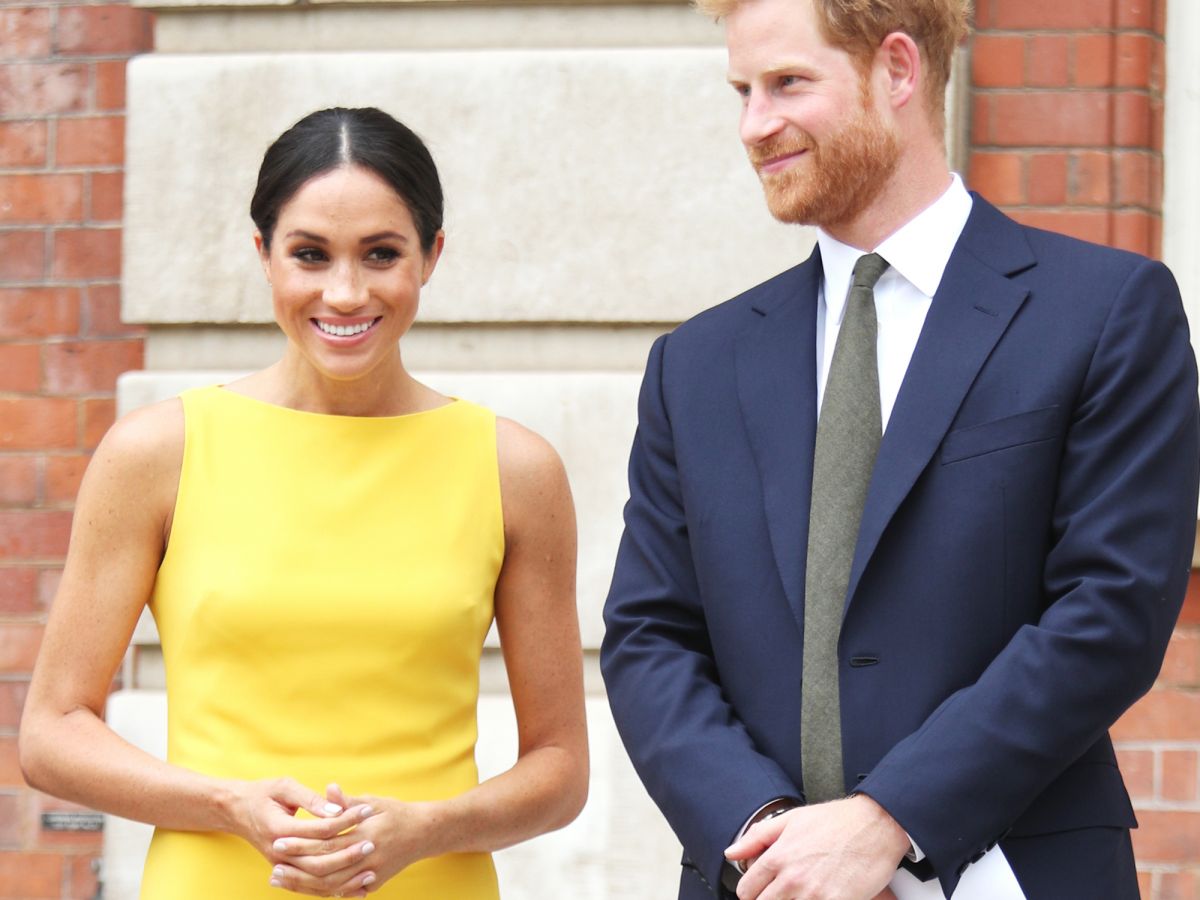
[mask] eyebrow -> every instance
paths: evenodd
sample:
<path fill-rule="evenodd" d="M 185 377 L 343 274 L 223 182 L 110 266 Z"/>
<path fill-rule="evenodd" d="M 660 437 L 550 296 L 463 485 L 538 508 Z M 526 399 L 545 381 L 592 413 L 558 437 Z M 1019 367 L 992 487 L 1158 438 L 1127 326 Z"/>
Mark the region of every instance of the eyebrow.
<path fill-rule="evenodd" d="M 375 243 L 384 240 L 392 240 L 402 243 L 408 243 L 408 237 L 395 231 L 388 230 L 363 237 L 360 241 L 361 244 Z M 321 235 L 301 229 L 295 229 L 287 233 L 286 238 L 297 237 L 320 244 L 329 244 L 328 239 Z"/>
<path fill-rule="evenodd" d="M 817 73 L 811 64 L 799 61 L 787 62 L 774 66 L 758 75 L 764 80 L 786 75 L 800 75 L 806 78 L 813 79 L 817 78 Z M 735 73 L 729 72 L 726 79 L 731 85 L 744 84 L 752 79 L 742 79 Z"/>

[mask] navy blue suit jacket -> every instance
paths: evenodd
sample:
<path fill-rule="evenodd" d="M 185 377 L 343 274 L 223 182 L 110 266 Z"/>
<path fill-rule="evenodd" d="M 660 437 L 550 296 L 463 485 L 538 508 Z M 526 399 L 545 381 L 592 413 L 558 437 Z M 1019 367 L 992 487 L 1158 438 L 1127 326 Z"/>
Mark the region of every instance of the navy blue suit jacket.
<path fill-rule="evenodd" d="M 1020 226 L 978 197 L 932 304 L 883 438 L 862 519 L 839 644 L 845 784 L 877 798 L 921 846 L 948 896 L 968 862 L 995 843 L 1101 825 L 1123 829 L 1136 824 L 1106 729 L 1154 682 L 1182 600 L 1192 555 L 1200 461 L 1196 367 L 1177 287 L 1165 266 L 1144 258 Z M 682 325 L 653 345 L 641 393 L 623 537 L 605 613 L 607 629 L 601 659 L 614 718 L 636 768 L 686 850 L 680 897 L 708 897 L 719 880 L 723 850 L 753 811 L 774 796 L 802 796 L 800 720 L 804 575 L 816 412 L 815 326 L 821 266 L 816 250 L 808 261 Z M 1028 896 L 1038 897 L 1039 871 L 1017 871 Z"/>

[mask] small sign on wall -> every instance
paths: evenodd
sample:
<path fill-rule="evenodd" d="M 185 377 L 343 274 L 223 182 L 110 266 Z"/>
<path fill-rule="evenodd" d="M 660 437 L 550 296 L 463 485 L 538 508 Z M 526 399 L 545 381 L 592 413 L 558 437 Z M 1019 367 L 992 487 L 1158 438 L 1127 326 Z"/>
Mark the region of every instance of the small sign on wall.
<path fill-rule="evenodd" d="M 99 832 L 103 830 L 103 815 L 97 812 L 83 811 L 54 811 L 41 813 L 41 827 L 43 831 L 58 832 Z"/>

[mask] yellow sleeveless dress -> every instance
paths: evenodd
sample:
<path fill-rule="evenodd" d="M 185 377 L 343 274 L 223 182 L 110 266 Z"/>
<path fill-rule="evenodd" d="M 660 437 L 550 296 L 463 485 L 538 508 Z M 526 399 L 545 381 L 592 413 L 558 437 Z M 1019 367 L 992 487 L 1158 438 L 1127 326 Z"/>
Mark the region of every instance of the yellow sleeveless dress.
<path fill-rule="evenodd" d="M 493 413 L 459 399 L 431 411 L 396 417 L 366 418 L 307 414 L 212 387 L 184 392 L 185 448 L 171 536 L 150 603 L 163 642 L 168 698 L 168 759 L 181 766 L 222 778 L 253 779 L 289 776 L 320 792 L 333 780 L 349 795 L 372 794 L 417 801 L 452 797 L 479 783 L 474 756 L 481 647 L 493 616 L 493 592 L 505 551 Z M 158 830 L 154 836 L 144 870 L 141 900 L 274 900 L 291 894 L 268 886 L 271 867 L 250 845 L 232 835 Z M 459 854 L 418 861 L 370 896 L 414 900 L 495 900 L 499 893 L 490 854 Z"/>

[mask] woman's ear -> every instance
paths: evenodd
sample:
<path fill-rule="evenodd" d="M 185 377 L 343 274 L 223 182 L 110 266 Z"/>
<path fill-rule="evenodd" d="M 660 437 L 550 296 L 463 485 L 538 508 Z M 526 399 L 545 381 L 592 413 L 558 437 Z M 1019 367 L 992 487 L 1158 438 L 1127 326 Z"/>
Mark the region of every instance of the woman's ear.
<path fill-rule="evenodd" d="M 436 233 L 433 245 L 424 255 L 422 281 L 422 287 L 426 284 L 432 275 L 442 252 L 444 248 L 445 238 L 444 230 L 440 230 Z"/>
<path fill-rule="evenodd" d="M 260 265 L 262 266 L 268 285 L 271 283 L 270 270 L 270 255 L 269 250 L 260 232 L 256 230 L 254 236 L 254 242 L 256 250 L 259 256 Z"/>

